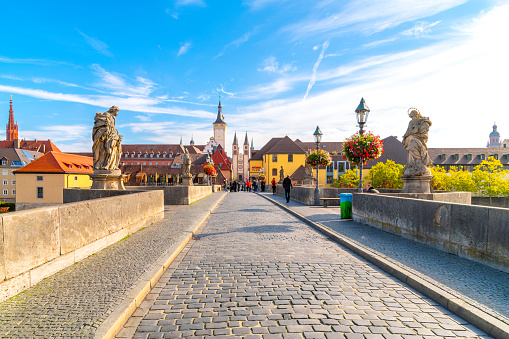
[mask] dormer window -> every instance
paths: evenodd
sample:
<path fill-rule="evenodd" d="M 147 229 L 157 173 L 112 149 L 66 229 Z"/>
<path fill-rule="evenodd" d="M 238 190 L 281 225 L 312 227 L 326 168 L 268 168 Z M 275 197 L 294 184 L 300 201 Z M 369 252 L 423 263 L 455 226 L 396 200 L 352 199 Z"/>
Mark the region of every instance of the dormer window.
<path fill-rule="evenodd" d="M 6 163 L 8 163 L 6 159 L 2 159 L 1 162 L 1 164 L 4 166 L 8 164 Z"/>
<path fill-rule="evenodd" d="M 453 160 L 456 161 L 459 159 L 459 154 L 454 154 L 453 156 Z"/>
<path fill-rule="evenodd" d="M 479 154 L 480 161 L 481 160 L 485 160 L 485 154 Z"/>
<path fill-rule="evenodd" d="M 439 154 L 439 159 L 442 161 L 444 161 L 446 157 L 446 155 L 445 154 L 441 154 L 440 156 Z"/>
<path fill-rule="evenodd" d="M 472 159 L 472 154 L 467 154 L 466 157 L 468 161 L 471 161 Z"/>

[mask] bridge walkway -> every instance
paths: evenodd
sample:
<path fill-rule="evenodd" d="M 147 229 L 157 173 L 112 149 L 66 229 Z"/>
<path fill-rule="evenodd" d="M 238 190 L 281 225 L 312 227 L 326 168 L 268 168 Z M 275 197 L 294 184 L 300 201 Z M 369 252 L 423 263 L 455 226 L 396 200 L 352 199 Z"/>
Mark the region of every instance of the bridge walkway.
<path fill-rule="evenodd" d="M 153 290 L 117 336 L 119 338 L 170 338 L 177 337 L 198 338 L 211 337 L 282 338 L 410 338 L 476 337 L 491 338 L 483 332 L 414 289 L 326 237 L 272 203 L 255 194 L 239 192 L 228 194 L 208 220 L 201 231 L 163 275 Z"/>

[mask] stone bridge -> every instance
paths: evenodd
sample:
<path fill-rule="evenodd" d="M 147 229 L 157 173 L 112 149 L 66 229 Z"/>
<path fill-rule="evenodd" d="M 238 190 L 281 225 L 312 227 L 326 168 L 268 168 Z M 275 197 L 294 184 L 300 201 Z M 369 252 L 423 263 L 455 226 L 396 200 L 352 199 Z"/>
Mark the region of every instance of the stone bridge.
<path fill-rule="evenodd" d="M 232 193 L 216 192 L 190 205 L 164 206 L 164 219 L 152 221 L 145 227 L 102 249 L 47 277 L 20 293 L 0 303 L 0 338 L 165 338 L 188 337 L 305 338 L 509 338 L 509 273 L 353 221 L 340 219 L 339 209 L 309 206 L 293 200 L 287 203 L 278 195 L 241 192 Z"/>

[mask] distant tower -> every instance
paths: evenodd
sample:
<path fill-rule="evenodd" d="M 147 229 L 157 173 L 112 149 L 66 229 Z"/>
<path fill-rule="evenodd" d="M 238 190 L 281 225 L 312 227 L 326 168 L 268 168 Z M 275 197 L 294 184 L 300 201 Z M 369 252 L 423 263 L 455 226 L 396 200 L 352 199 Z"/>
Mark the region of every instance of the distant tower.
<path fill-rule="evenodd" d="M 13 111 L 12 104 L 12 95 L 10 95 L 10 102 L 9 119 L 8 123 L 6 126 L 6 141 L 12 141 L 18 139 L 18 125 L 14 123 Z"/>
<path fill-rule="evenodd" d="M 251 151 L 249 146 L 248 135 L 246 130 L 244 145 L 243 146 L 243 172 L 244 178 L 249 178 L 249 160 L 251 156 Z"/>
<path fill-rule="evenodd" d="M 489 135 L 489 141 L 487 145 L 488 148 L 496 148 L 501 147 L 500 136 L 499 132 L 497 131 L 497 127 L 496 122 L 493 126 L 493 130 Z"/>
<path fill-rule="evenodd" d="M 192 133 L 192 137 L 190 143 L 191 146 L 194 146 L 195 142 L 194 141 L 194 136 Z"/>
<path fill-rule="evenodd" d="M 181 135 L 180 142 L 181 147 L 183 144 L 182 137 L 182 133 Z"/>
<path fill-rule="evenodd" d="M 242 157 L 242 154 L 239 153 L 238 141 L 237 140 L 236 132 L 235 131 L 232 147 L 232 164 L 233 176 L 235 180 L 241 180 L 241 178 L 239 178 L 239 170 L 238 166 L 239 162 L 239 157 Z"/>
<path fill-rule="evenodd" d="M 251 146 L 251 153 L 254 149 L 254 141 L 252 137 Z"/>
<path fill-rule="evenodd" d="M 225 138 L 226 122 L 224 121 L 224 117 L 222 113 L 222 108 L 220 98 L 219 100 L 218 111 L 216 120 L 213 124 L 214 134 L 214 138 L 217 144 L 221 145 L 224 150 L 225 148 Z"/>

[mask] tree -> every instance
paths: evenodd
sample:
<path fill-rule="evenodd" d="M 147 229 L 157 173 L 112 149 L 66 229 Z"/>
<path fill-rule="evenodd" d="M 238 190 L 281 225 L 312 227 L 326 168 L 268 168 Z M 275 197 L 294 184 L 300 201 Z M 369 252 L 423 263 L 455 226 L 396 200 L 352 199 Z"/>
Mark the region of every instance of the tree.
<path fill-rule="evenodd" d="M 403 170 L 404 166 L 396 163 L 391 160 L 387 160 L 385 163 L 381 162 L 378 163 L 370 169 L 369 174 L 371 178 L 372 186 L 376 188 L 397 189 L 403 188 L 403 182 L 401 178 L 403 174 Z"/>
<path fill-rule="evenodd" d="M 332 187 L 341 188 L 354 188 L 359 186 L 359 178 L 357 175 L 357 171 L 355 170 L 349 169 L 351 170 L 348 170 L 336 180 L 332 183 Z"/>
<path fill-rule="evenodd" d="M 433 176 L 432 181 L 432 186 L 434 190 L 450 190 L 451 186 L 450 180 L 451 182 L 451 180 L 450 176 L 443 167 L 435 166 L 430 168 L 431 172 Z"/>
<path fill-rule="evenodd" d="M 472 179 L 475 186 L 476 193 L 482 196 L 489 196 L 493 197 L 502 196 L 509 196 L 509 182 L 507 179 L 509 176 L 509 170 L 503 170 L 503 166 L 500 161 L 493 157 L 489 157 L 488 160 L 484 160 L 479 165 L 475 167 L 472 173 Z"/>

